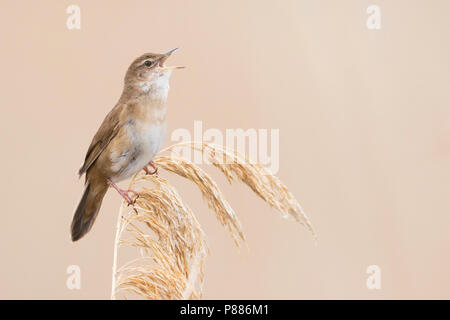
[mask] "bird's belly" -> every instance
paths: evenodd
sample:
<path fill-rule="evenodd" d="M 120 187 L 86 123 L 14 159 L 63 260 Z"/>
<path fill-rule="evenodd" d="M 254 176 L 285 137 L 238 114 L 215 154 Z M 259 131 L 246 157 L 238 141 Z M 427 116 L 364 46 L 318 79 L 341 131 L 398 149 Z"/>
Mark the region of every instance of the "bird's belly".
<path fill-rule="evenodd" d="M 166 123 L 161 123 L 163 124 L 148 126 L 142 126 L 138 125 L 127 129 L 129 138 L 129 148 L 118 157 L 113 162 L 112 171 L 116 173 L 112 180 L 116 182 L 129 178 L 141 170 L 151 161 L 161 148 L 165 138 L 166 132 Z"/>

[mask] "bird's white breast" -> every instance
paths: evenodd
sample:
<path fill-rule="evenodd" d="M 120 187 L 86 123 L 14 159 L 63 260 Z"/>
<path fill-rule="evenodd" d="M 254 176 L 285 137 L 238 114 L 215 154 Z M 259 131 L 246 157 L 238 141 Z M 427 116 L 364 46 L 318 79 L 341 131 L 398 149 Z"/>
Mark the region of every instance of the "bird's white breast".
<path fill-rule="evenodd" d="M 158 124 L 150 124 L 146 122 L 138 121 L 127 126 L 128 135 L 130 140 L 130 147 L 128 151 L 120 156 L 113 156 L 114 158 L 112 170 L 121 173 L 112 180 L 114 181 L 120 181 L 130 177 L 144 168 L 155 156 L 160 150 L 164 142 L 167 128 L 166 122 L 165 121 Z"/>
<path fill-rule="evenodd" d="M 148 126 L 143 126 L 141 138 L 142 150 L 145 156 L 144 158 L 148 159 L 147 163 L 158 153 L 161 148 L 165 138 L 167 125 L 165 121 L 161 123 Z"/>
<path fill-rule="evenodd" d="M 129 139 L 129 147 L 127 152 L 119 154 L 112 154 L 111 159 L 113 163 L 112 170 L 120 174 L 114 178 L 114 181 L 120 181 L 128 178 L 144 168 L 154 157 L 160 150 L 165 139 L 167 127 L 166 120 L 166 110 L 165 106 L 167 99 L 169 88 L 169 81 L 170 73 L 168 72 L 151 81 L 142 84 L 141 88 L 148 90 L 148 95 L 145 103 L 149 105 L 146 115 L 143 119 L 135 119 L 127 123 L 125 128 Z"/>

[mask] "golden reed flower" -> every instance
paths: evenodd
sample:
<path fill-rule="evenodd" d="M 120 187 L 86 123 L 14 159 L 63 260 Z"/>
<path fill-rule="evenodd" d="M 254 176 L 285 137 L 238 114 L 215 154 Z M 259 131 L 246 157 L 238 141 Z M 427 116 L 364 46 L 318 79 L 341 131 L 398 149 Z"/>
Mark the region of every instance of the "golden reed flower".
<path fill-rule="evenodd" d="M 164 179 L 155 175 L 144 175 L 138 172 L 132 180 L 129 186 L 140 193 L 134 205 L 130 206 L 124 201 L 119 212 L 114 249 L 113 273 L 111 298 L 115 300 L 120 292 L 125 299 L 129 293 L 148 299 L 201 299 L 203 279 L 203 268 L 208 251 L 205 234 L 191 209 L 185 205 L 176 190 Z M 230 183 L 236 180 L 243 182 L 261 198 L 285 217 L 291 217 L 306 227 L 316 239 L 311 223 L 296 199 L 283 183 L 260 164 L 252 162 L 244 156 L 218 145 L 200 142 L 187 142 L 173 145 L 161 151 L 154 161 L 158 167 L 176 174 L 193 182 L 200 190 L 204 199 L 219 221 L 230 233 L 238 247 L 246 241 L 238 218 L 213 179 L 201 168 L 188 160 L 173 154 L 162 156 L 178 147 L 187 147 L 202 152 L 205 158 L 222 172 Z M 134 247 L 139 249 L 139 256 L 118 267 L 118 253 L 126 247 Z"/>

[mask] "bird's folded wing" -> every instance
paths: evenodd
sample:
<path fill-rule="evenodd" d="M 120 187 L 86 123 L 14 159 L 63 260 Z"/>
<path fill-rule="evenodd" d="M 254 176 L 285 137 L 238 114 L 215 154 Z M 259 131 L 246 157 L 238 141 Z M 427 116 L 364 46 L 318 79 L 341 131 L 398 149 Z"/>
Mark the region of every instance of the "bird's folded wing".
<path fill-rule="evenodd" d="M 123 105 L 117 105 L 106 117 L 103 122 L 93 139 L 87 152 L 83 166 L 79 170 L 79 174 L 80 176 L 86 172 L 92 165 L 112 140 L 118 133 L 121 127 L 121 113 L 124 107 Z"/>

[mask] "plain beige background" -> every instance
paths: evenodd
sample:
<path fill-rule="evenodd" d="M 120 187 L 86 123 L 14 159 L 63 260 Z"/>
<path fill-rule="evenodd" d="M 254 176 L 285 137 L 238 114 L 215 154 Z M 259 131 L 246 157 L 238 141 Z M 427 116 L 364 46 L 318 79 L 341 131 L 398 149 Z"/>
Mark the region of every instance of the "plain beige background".
<path fill-rule="evenodd" d="M 174 179 L 184 199 L 195 210 L 207 234 L 211 252 L 206 265 L 204 298 L 273 298 L 277 299 L 330 298 L 450 298 L 450 195 L 450 3 L 446 1 L 364 1 L 299 1 L 180 1 L 1 1 L 0 25 L 0 84 L 2 172 L 0 191 L 3 202 L 0 238 L 0 298 L 109 299 L 114 228 L 121 198 L 111 190 L 107 194 L 97 222 L 89 235 L 76 244 L 70 242 L 69 227 L 73 212 L 81 196 L 83 183 L 76 175 L 92 136 L 121 93 L 124 73 L 132 59 L 147 51 L 163 52 L 174 47 L 181 47 L 171 62 L 188 66 L 173 75 L 169 100 L 169 132 L 180 127 L 192 130 L 194 120 L 202 120 L 205 128 L 280 128 L 280 177 L 296 195 L 308 213 L 320 237 L 317 247 L 304 227 L 283 219 L 242 185 L 230 187 L 220 175 L 214 175 L 242 221 L 250 249 L 238 252 L 226 231 L 221 228 L 193 185 Z M 382 289 L 373 291 L 366 289 L 366 267 L 375 264 L 382 269 Z M 80 265 L 82 274 L 81 291 L 66 289 L 66 267 L 73 264 Z M 81 30 L 66 29 L 66 8 L 72 3 L 81 7 Z M 381 7 L 381 30 L 367 30 L 367 8 L 373 2 Z"/>

